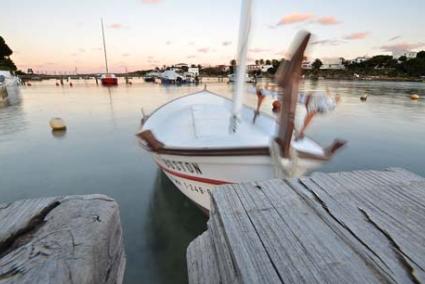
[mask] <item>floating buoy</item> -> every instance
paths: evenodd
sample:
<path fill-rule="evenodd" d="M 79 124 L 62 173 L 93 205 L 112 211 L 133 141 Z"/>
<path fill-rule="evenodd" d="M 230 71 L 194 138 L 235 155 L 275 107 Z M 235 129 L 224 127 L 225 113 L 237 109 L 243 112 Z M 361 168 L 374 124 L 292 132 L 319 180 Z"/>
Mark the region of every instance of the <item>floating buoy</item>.
<path fill-rule="evenodd" d="M 66 128 L 66 126 L 64 120 L 58 117 L 54 117 L 56 118 L 52 118 L 49 122 L 49 124 L 53 131 L 54 130 L 65 130 Z"/>
<path fill-rule="evenodd" d="M 60 83 L 56 82 L 56 86 L 59 86 L 59 84 Z"/>
<path fill-rule="evenodd" d="M 420 96 L 416 94 L 412 94 L 411 96 L 410 94 L 410 99 L 413 100 L 417 100 L 421 97 Z"/>
<path fill-rule="evenodd" d="M 28 81 L 27 86 L 31 86 L 31 82 L 30 84 Z"/>
<path fill-rule="evenodd" d="M 366 101 L 368 96 L 366 93 L 364 96 L 363 94 L 360 98 L 361 101 Z"/>
<path fill-rule="evenodd" d="M 281 108 L 281 102 L 279 100 L 274 100 L 276 101 L 273 101 L 272 106 L 272 110 L 275 114 L 276 113 L 280 112 Z"/>
<path fill-rule="evenodd" d="M 73 87 L 73 85 L 71 81 L 70 83 L 70 87 Z"/>

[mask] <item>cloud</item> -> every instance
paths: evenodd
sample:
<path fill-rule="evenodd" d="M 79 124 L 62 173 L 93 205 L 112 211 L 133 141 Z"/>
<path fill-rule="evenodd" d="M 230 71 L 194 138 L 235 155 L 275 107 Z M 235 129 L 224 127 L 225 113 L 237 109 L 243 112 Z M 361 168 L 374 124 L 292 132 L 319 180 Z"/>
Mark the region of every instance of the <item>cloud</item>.
<path fill-rule="evenodd" d="M 166 41 L 165 44 L 167 45 L 171 45 L 172 42 L 170 41 Z"/>
<path fill-rule="evenodd" d="M 190 55 L 186 57 L 189 59 L 196 58 L 196 55 Z"/>
<path fill-rule="evenodd" d="M 231 45 L 232 42 L 230 41 L 224 41 L 223 40 L 222 45 L 225 46 Z"/>
<path fill-rule="evenodd" d="M 100 51 L 104 50 L 100 47 L 96 47 L 91 49 L 94 51 Z"/>
<path fill-rule="evenodd" d="M 257 53 L 266 52 L 270 50 L 271 49 L 257 48 L 251 48 L 253 49 L 249 49 L 249 52 L 253 53 Z"/>
<path fill-rule="evenodd" d="M 392 37 L 389 39 L 387 40 L 389 41 L 393 41 L 397 39 L 401 38 L 401 35 L 397 35 L 397 36 Z"/>
<path fill-rule="evenodd" d="M 110 25 L 109 24 L 108 28 L 115 29 L 123 29 L 124 27 L 125 26 L 119 23 L 114 23 Z"/>
<path fill-rule="evenodd" d="M 344 42 L 340 40 L 330 39 L 325 39 L 323 40 L 319 40 L 311 42 L 312 45 L 321 45 L 336 46 L 341 44 L 344 43 Z"/>
<path fill-rule="evenodd" d="M 389 52 L 397 53 L 401 53 L 410 51 L 417 48 L 424 47 L 425 45 L 425 43 L 423 42 L 413 43 L 401 42 L 403 43 L 398 43 L 390 45 L 384 45 L 380 47 L 381 50 Z"/>
<path fill-rule="evenodd" d="M 122 55 L 123 57 L 127 57 L 131 55 L 128 53 L 123 53 Z"/>
<path fill-rule="evenodd" d="M 210 48 L 205 47 L 204 48 L 200 48 L 196 51 L 203 53 L 208 53 L 209 49 Z"/>
<path fill-rule="evenodd" d="M 187 44 L 191 46 L 195 45 L 195 42 L 191 41 Z"/>
<path fill-rule="evenodd" d="M 364 39 L 370 34 L 367 32 L 356 32 L 358 33 L 353 33 L 348 35 L 344 37 L 344 39 L 351 40 L 359 40 Z"/>
<path fill-rule="evenodd" d="M 290 14 L 283 17 L 277 24 L 278 25 L 285 25 L 297 23 L 302 22 L 313 19 L 314 15 L 311 13 L 299 13 L 295 12 L 295 13 Z"/>
<path fill-rule="evenodd" d="M 142 3 L 145 4 L 156 4 L 161 2 L 161 0 L 142 0 Z"/>
<path fill-rule="evenodd" d="M 335 17 L 331 16 L 326 16 L 318 18 L 316 22 L 319 24 L 324 25 L 335 25 L 340 23 L 341 22 L 337 21 Z"/>
<path fill-rule="evenodd" d="M 87 51 L 83 48 L 79 48 L 78 51 L 82 53 L 85 53 Z"/>

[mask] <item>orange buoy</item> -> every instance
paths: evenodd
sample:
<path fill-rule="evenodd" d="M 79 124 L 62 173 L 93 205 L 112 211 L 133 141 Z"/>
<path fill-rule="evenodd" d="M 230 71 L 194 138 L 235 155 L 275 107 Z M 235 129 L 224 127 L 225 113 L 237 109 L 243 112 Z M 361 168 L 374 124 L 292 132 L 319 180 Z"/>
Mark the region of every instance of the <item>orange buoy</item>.
<path fill-rule="evenodd" d="M 276 113 L 280 112 L 281 108 L 281 102 L 279 100 L 274 100 L 276 101 L 273 101 L 272 106 L 272 110 L 275 114 Z"/>
<path fill-rule="evenodd" d="M 410 95 L 410 99 L 413 100 L 418 100 L 420 98 L 419 95 L 415 94 L 411 94 L 413 95 Z"/>

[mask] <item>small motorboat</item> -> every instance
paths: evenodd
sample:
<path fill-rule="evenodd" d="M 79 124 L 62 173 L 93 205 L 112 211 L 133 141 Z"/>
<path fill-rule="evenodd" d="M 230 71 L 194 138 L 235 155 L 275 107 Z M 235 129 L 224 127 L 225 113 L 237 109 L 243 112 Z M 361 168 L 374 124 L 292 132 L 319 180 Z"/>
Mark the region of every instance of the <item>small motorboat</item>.
<path fill-rule="evenodd" d="M 186 82 L 186 79 L 181 75 L 174 70 L 167 70 L 163 72 L 160 75 L 161 82 L 164 84 L 181 84 Z"/>
<path fill-rule="evenodd" d="M 101 84 L 104 86 L 117 86 L 118 84 L 118 79 L 115 75 L 115 74 L 106 73 L 106 74 L 101 75 L 100 81 L 101 79 Z"/>
<path fill-rule="evenodd" d="M 155 82 L 155 78 L 159 75 L 158 74 L 151 72 L 148 73 L 143 76 L 144 81 L 147 82 Z"/>
<path fill-rule="evenodd" d="M 228 75 L 229 83 L 235 83 L 236 81 L 236 75 L 234 74 L 230 74 Z M 249 83 L 253 83 L 254 81 L 254 79 L 247 74 L 245 74 L 245 78 L 244 82 Z"/>

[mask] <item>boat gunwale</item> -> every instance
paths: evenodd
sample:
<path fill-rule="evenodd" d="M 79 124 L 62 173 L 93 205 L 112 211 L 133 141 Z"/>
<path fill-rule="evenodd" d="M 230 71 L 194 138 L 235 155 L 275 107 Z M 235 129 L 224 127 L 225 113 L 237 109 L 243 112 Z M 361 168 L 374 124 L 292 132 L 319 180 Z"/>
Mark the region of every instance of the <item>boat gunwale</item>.
<path fill-rule="evenodd" d="M 156 112 L 177 100 L 205 92 L 231 102 L 232 100 L 217 93 L 210 91 L 205 88 L 186 95 L 175 98 L 160 106 L 156 109 L 144 119 L 142 119 L 141 126 L 141 130 L 136 135 L 141 141 L 141 146 L 146 150 L 158 154 L 180 156 L 257 156 L 270 156 L 271 154 L 269 147 L 265 146 L 235 147 L 207 148 L 182 147 L 180 148 L 170 147 L 157 140 L 151 129 L 142 129 Z M 331 159 L 334 153 L 330 153 L 323 147 L 313 139 L 308 138 L 318 145 L 323 148 L 325 152 L 324 156 L 312 154 L 312 153 L 296 150 L 297 153 L 300 158 L 305 159 L 322 161 L 326 161 Z M 149 131 L 153 137 L 155 143 L 157 143 L 156 147 L 152 148 L 142 135 L 147 131 Z M 274 119 L 274 117 L 266 113 L 261 112 L 261 114 L 273 120 L 277 124 L 278 124 Z M 255 109 L 245 104 L 243 106 L 255 112 Z"/>
<path fill-rule="evenodd" d="M 156 147 L 151 147 L 145 137 L 141 136 L 145 131 L 137 134 L 136 136 L 141 140 L 140 144 L 146 151 L 161 155 L 184 156 L 193 156 L 199 157 L 203 156 L 208 157 L 215 156 L 213 157 L 228 156 L 271 156 L 271 153 L 269 147 L 234 147 L 212 148 L 173 148 L 168 146 L 157 140 L 153 142 L 158 144 Z M 324 149 L 326 154 L 322 156 L 302 151 L 296 150 L 297 154 L 299 158 L 312 160 L 325 161 L 330 160 L 334 153 L 328 151 Z"/>

